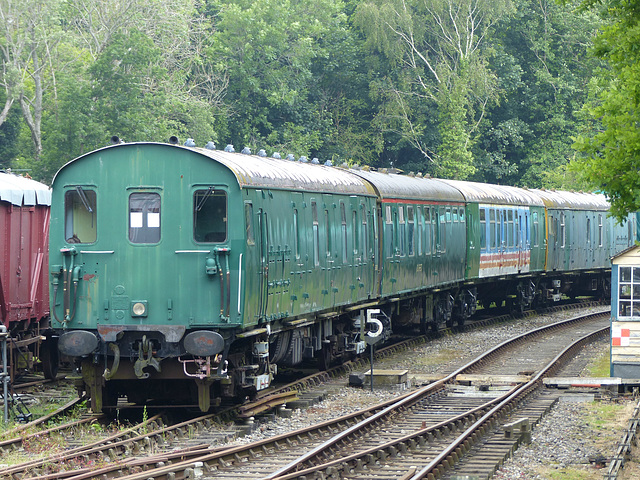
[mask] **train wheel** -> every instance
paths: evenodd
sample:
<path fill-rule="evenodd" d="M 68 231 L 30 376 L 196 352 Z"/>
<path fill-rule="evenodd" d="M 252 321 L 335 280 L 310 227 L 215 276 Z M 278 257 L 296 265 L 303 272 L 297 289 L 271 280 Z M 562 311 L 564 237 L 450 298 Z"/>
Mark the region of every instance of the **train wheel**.
<path fill-rule="evenodd" d="M 59 358 L 57 345 L 57 341 L 51 337 L 47 337 L 40 347 L 40 356 L 43 373 L 46 379 L 55 379 L 58 372 L 59 362 Z"/>

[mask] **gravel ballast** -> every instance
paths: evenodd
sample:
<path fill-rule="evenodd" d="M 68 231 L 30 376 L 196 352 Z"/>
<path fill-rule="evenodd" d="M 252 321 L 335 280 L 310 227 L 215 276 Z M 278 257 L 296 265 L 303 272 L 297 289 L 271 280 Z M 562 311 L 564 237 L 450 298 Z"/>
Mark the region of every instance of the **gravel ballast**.
<path fill-rule="evenodd" d="M 559 401 L 533 430 L 532 443 L 519 448 L 493 477 L 500 479 L 547 479 L 554 480 L 568 478 L 579 480 L 602 479 L 606 471 L 606 465 L 613 454 L 638 400 L 631 398 L 603 395 L 601 401 L 591 402 Z M 503 324 L 444 336 L 401 354 L 376 362 L 375 368 L 408 370 L 408 377 L 414 381 L 422 375 L 428 375 L 449 373 L 482 353 L 492 346 L 535 328 L 579 315 L 577 310 L 534 316 Z M 231 443 L 236 444 L 252 442 L 350 413 L 399 395 L 401 391 L 376 390 L 372 393 L 367 389 L 348 387 L 344 378 L 339 386 L 334 388 L 325 400 L 305 410 L 294 410 L 289 418 L 276 417 L 273 421 L 259 422 L 252 433 L 235 439 Z M 640 478 L 640 470 L 633 457 L 625 466 L 620 479 Z M 608 355 L 608 340 L 587 347 L 586 355 L 592 358 L 599 355 Z M 588 311 L 602 311 L 607 309 L 603 307 Z"/>

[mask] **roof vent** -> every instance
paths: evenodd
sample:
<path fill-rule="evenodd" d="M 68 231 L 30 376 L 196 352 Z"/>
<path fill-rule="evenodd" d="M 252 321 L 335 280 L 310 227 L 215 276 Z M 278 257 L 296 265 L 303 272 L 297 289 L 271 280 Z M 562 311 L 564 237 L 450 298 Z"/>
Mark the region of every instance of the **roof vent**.
<path fill-rule="evenodd" d="M 333 164 L 331 160 L 327 160 L 324 164 L 326 166 L 333 166 Z"/>
<path fill-rule="evenodd" d="M 115 145 L 118 144 L 124 143 L 125 142 L 118 137 L 119 136 L 113 135 L 110 140 L 111 144 Z"/>
<path fill-rule="evenodd" d="M 420 172 L 419 171 L 416 175 L 417 178 L 423 178 L 423 174 Z"/>
<path fill-rule="evenodd" d="M 251 149 L 249 147 L 245 146 L 242 150 L 241 152 L 242 154 L 251 155 Z"/>
<path fill-rule="evenodd" d="M 235 151 L 235 150 L 232 144 L 228 144 L 225 148 L 224 150 L 225 152 L 234 153 Z"/>
<path fill-rule="evenodd" d="M 215 150 L 216 148 L 215 143 L 213 141 L 209 141 L 205 146 L 205 148 L 211 150 Z"/>
<path fill-rule="evenodd" d="M 276 152 L 274 152 L 272 156 L 272 158 L 277 159 L 281 159 L 281 157 L 280 153 Z"/>
<path fill-rule="evenodd" d="M 314 157 L 311 161 L 312 164 L 318 164 L 320 163 L 318 159 L 319 158 Z"/>
<path fill-rule="evenodd" d="M 260 149 L 258 153 L 258 156 L 262 157 L 266 157 L 267 155 L 265 150 L 264 149 Z"/>
<path fill-rule="evenodd" d="M 308 160 L 306 156 L 301 156 L 298 160 L 299 162 L 304 163 L 308 163 Z"/>
<path fill-rule="evenodd" d="M 189 138 L 185 141 L 184 146 L 189 147 L 195 147 L 196 144 L 192 138 Z"/>
<path fill-rule="evenodd" d="M 287 155 L 286 160 L 293 161 L 295 161 L 295 156 L 291 153 Z"/>
<path fill-rule="evenodd" d="M 176 145 L 180 142 L 179 141 L 177 136 L 171 136 L 169 139 L 169 143 L 173 145 Z"/>

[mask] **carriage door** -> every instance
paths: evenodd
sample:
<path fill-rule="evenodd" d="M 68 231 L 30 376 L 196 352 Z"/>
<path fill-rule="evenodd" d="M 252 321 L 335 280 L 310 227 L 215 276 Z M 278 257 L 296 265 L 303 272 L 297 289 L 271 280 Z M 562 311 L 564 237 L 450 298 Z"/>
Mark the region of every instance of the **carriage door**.
<path fill-rule="evenodd" d="M 269 245 L 267 217 L 267 213 L 260 209 L 258 213 L 259 241 L 260 268 L 259 289 L 259 307 L 258 312 L 259 318 L 265 318 L 268 306 L 268 291 L 269 269 Z"/>

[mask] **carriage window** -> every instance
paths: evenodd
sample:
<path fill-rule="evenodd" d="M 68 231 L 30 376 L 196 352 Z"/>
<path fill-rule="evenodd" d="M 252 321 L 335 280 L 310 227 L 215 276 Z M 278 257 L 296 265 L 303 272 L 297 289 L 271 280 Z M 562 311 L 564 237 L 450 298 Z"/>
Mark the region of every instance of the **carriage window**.
<path fill-rule="evenodd" d="M 408 235 L 408 255 L 413 257 L 414 253 L 415 235 L 415 231 L 414 208 L 410 206 L 407 207 Z"/>
<path fill-rule="evenodd" d="M 438 238 L 439 252 L 443 253 L 446 252 L 446 223 L 444 222 L 450 221 L 450 208 L 444 208 L 440 207 L 439 211 L 440 221 L 438 232 Z"/>
<path fill-rule="evenodd" d="M 79 186 L 72 190 L 65 192 L 65 240 L 69 243 L 95 243 L 97 236 L 96 231 L 96 192 L 92 190 L 86 190 Z"/>
<path fill-rule="evenodd" d="M 590 218 L 587 218 L 586 227 L 586 239 L 587 243 L 591 243 L 591 225 Z"/>
<path fill-rule="evenodd" d="M 433 235 L 432 231 L 431 218 L 431 211 L 430 207 L 425 207 L 424 210 L 425 225 L 424 238 L 424 250 L 425 254 L 431 254 L 431 248 Z"/>
<path fill-rule="evenodd" d="M 514 211 L 511 210 L 507 211 L 507 244 L 510 248 L 514 246 L 514 223 L 513 212 Z"/>
<path fill-rule="evenodd" d="M 160 240 L 160 195 L 156 193 L 132 193 L 129 198 L 129 238 L 132 243 L 158 243 Z"/>
<path fill-rule="evenodd" d="M 599 245 L 600 247 L 603 246 L 603 215 L 599 213 L 598 218 L 598 227 Z"/>
<path fill-rule="evenodd" d="M 363 261 L 366 260 L 366 256 L 368 255 L 368 248 L 367 225 L 367 221 L 366 208 L 364 204 L 361 204 L 361 220 L 362 218 L 361 229 L 360 239 L 361 245 L 361 251 L 363 255 Z"/>
<path fill-rule="evenodd" d="M 317 209 L 317 202 L 311 202 L 312 211 L 313 231 L 313 245 L 314 263 L 315 267 L 319 265 L 319 225 Z"/>
<path fill-rule="evenodd" d="M 619 284 L 618 317 L 635 317 L 640 316 L 640 267 L 619 266 Z"/>
<path fill-rule="evenodd" d="M 486 215 L 486 211 L 485 209 L 481 209 L 479 210 L 480 232 L 480 246 L 481 250 L 486 250 Z"/>
<path fill-rule="evenodd" d="M 561 241 L 561 247 L 564 248 L 565 246 L 566 237 L 565 232 L 565 214 L 561 212 L 560 217 L 560 234 L 559 234 Z"/>
<path fill-rule="evenodd" d="M 331 227 L 329 219 L 329 211 L 325 209 L 324 213 L 325 223 L 326 251 L 326 256 L 327 258 L 331 257 L 332 246 L 331 237 Z"/>
<path fill-rule="evenodd" d="M 464 223 L 465 221 L 465 212 L 464 207 L 461 207 L 459 210 L 459 218 L 461 223 Z"/>
<path fill-rule="evenodd" d="M 539 227 L 538 212 L 533 212 L 532 214 L 533 228 L 532 237 L 533 235 L 533 242 L 532 242 L 534 246 L 538 246 L 539 245 L 538 238 L 538 231 Z"/>
<path fill-rule="evenodd" d="M 399 227 L 399 247 L 400 253 L 399 251 L 400 256 L 405 256 L 406 232 L 405 224 L 404 207 L 398 207 Z"/>
<path fill-rule="evenodd" d="M 298 211 L 297 209 L 294 209 L 293 214 L 294 241 L 294 250 L 295 258 L 299 260 L 300 256 L 299 244 L 300 246 L 299 237 Z"/>
<path fill-rule="evenodd" d="M 489 211 L 490 217 L 490 248 L 496 248 L 497 246 L 496 229 L 496 212 L 493 208 Z"/>
<path fill-rule="evenodd" d="M 352 236 L 351 234 L 352 241 L 352 248 L 354 257 L 358 255 L 358 249 L 359 241 L 358 237 L 359 233 L 358 229 L 357 210 L 352 210 Z"/>
<path fill-rule="evenodd" d="M 340 202 L 341 219 L 342 241 L 342 259 L 344 264 L 346 264 L 348 260 L 347 250 L 348 248 L 347 227 L 346 214 L 346 210 L 344 202 Z"/>
<path fill-rule="evenodd" d="M 209 243 L 218 243 L 226 241 L 227 237 L 227 207 L 226 192 L 217 190 L 212 187 L 194 191 L 194 239 L 196 242 Z"/>
<path fill-rule="evenodd" d="M 385 220 L 387 224 L 391 224 L 392 222 L 392 214 L 391 205 L 386 205 L 385 208 L 385 216 L 386 220 Z"/>
<path fill-rule="evenodd" d="M 253 207 L 251 202 L 245 202 L 245 223 L 247 243 L 249 245 L 255 245 L 255 240 L 253 226 Z"/>
<path fill-rule="evenodd" d="M 416 225 L 417 236 L 416 243 L 418 252 L 417 253 L 420 257 L 423 253 L 423 230 L 424 220 L 421 207 L 416 207 L 416 220 L 417 227 Z"/>

